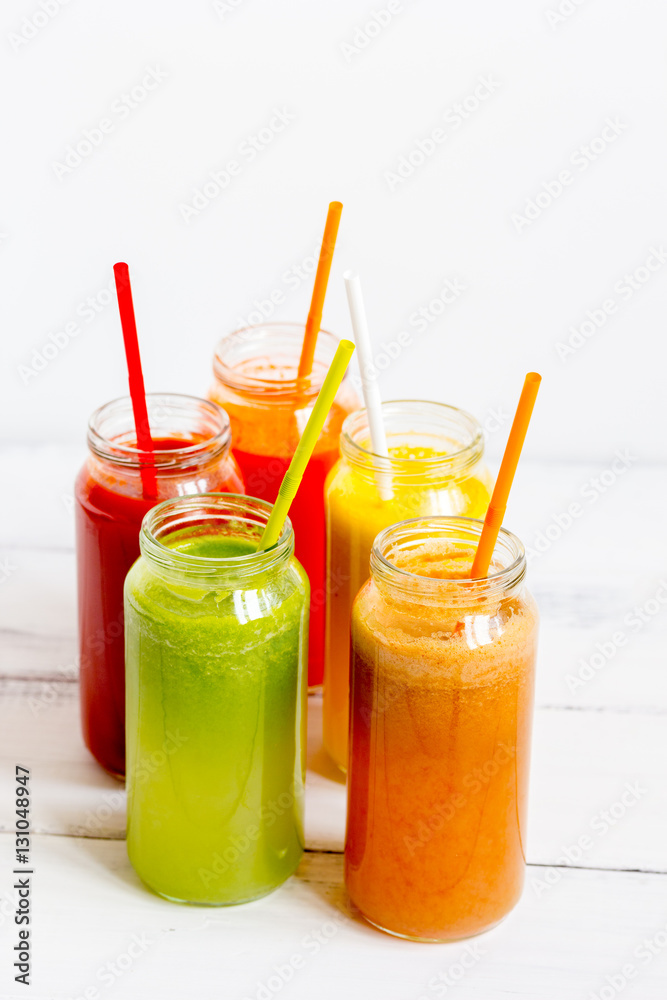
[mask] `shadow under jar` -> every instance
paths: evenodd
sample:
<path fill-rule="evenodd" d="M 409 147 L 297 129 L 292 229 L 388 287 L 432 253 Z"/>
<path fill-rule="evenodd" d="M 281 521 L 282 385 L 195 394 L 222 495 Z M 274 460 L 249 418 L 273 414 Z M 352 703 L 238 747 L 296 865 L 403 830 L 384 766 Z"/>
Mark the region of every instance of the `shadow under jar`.
<path fill-rule="evenodd" d="M 149 509 L 168 497 L 212 491 L 241 493 L 244 489 L 242 475 L 230 451 L 231 433 L 227 413 L 209 401 L 179 394 L 147 394 L 148 417 L 155 449 L 151 456 L 138 449 L 130 398 L 120 398 L 101 407 L 91 417 L 88 430 L 89 456 L 76 479 L 75 490 L 81 717 L 85 744 L 100 764 L 109 772 L 121 778 L 125 772 L 125 669 L 123 612 L 123 587 L 126 574 L 140 553 L 139 534 L 142 520 Z"/>
<path fill-rule="evenodd" d="M 489 576 L 475 581 L 468 578 L 482 526 L 481 520 L 442 517 L 409 520 L 384 530 L 377 538 L 372 551 L 371 577 L 355 600 L 352 623 L 351 704 L 345 878 L 350 897 L 368 921 L 386 932 L 415 940 L 446 941 L 474 935 L 497 924 L 519 901 L 524 881 L 527 798 L 538 614 L 524 583 L 526 567 L 524 548 L 515 536 L 501 528 Z"/>
<path fill-rule="evenodd" d="M 372 453 L 366 409 L 360 410 L 346 419 L 341 434 L 341 459 L 329 476 L 326 487 L 327 549 L 327 612 L 323 716 L 324 742 L 328 753 L 341 769 L 346 768 L 349 703 L 350 616 L 354 599 L 368 577 L 372 544 L 379 531 L 392 524 L 416 516 L 439 515 L 485 516 L 490 496 L 490 477 L 483 460 L 484 441 L 482 429 L 473 416 L 452 406 L 428 401 L 404 400 L 382 403 L 382 414 L 390 457 L 385 459 Z"/>
<path fill-rule="evenodd" d="M 303 324 L 273 323 L 239 330 L 223 338 L 217 346 L 213 365 L 215 380 L 208 395 L 229 413 L 232 426 L 234 453 L 243 473 L 248 494 L 273 503 L 338 345 L 338 339 L 324 330 L 319 331 L 311 376 L 296 380 L 304 332 Z M 290 510 L 295 533 L 296 555 L 308 574 L 311 587 L 308 678 L 310 686 L 319 686 L 323 680 L 325 603 L 325 548 L 324 484 L 327 474 L 339 457 L 339 436 L 345 417 L 358 406 L 358 399 L 345 378 L 330 410 Z"/>
<path fill-rule="evenodd" d="M 294 554 L 294 535 L 288 519 L 276 545 L 267 551 L 256 550 L 272 506 L 255 498 L 210 495 L 167 501 L 147 514 L 141 529 L 141 557 L 132 567 L 125 585 L 127 669 L 128 822 L 127 843 L 131 863 L 144 882 L 157 893 L 174 901 L 223 906 L 252 900 L 273 890 L 292 874 L 302 857 L 307 684 L 305 670 L 308 610 L 308 581 Z"/>

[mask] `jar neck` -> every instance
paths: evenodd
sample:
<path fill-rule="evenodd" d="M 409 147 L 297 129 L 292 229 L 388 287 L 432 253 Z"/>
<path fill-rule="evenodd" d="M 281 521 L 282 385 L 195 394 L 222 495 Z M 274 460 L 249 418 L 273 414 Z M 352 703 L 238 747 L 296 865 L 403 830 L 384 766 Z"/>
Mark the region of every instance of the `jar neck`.
<path fill-rule="evenodd" d="M 381 409 L 390 458 L 373 454 L 366 409 L 361 409 L 348 416 L 343 425 L 340 442 L 343 456 L 357 474 L 371 483 L 381 473 L 394 485 L 412 485 L 461 479 L 483 458 L 484 439 L 481 427 L 471 415 L 455 407 L 433 402 L 413 400 L 400 400 L 383 403 Z"/>
<path fill-rule="evenodd" d="M 497 603 L 516 595 L 522 587 L 526 571 L 526 561 L 524 547 L 518 538 L 504 528 L 500 529 L 489 574 L 484 578 L 470 579 L 469 574 L 483 526 L 483 521 L 462 517 L 437 516 L 403 521 L 384 530 L 376 537 L 371 554 L 371 573 L 374 581 L 382 593 L 391 599 L 421 606 L 468 608 Z"/>
<path fill-rule="evenodd" d="M 146 397 L 149 427 L 155 446 L 154 452 L 147 452 L 137 447 L 137 438 L 131 401 L 129 397 L 117 399 L 103 406 L 93 413 L 88 425 L 88 445 L 93 455 L 102 462 L 128 473 L 150 466 L 160 475 L 203 466 L 214 460 L 220 460 L 228 454 L 231 441 L 230 421 L 225 411 L 215 403 L 186 395 L 148 393 Z"/>
<path fill-rule="evenodd" d="M 250 401 L 275 402 L 285 405 L 297 400 L 302 406 L 318 394 L 338 345 L 338 339 L 329 332 L 319 329 L 312 371 L 308 377 L 297 378 L 299 362 L 305 331 L 304 325 L 288 323 L 276 323 L 246 327 L 229 334 L 219 341 L 214 355 L 213 368 L 215 378 L 228 389 Z"/>
<path fill-rule="evenodd" d="M 239 589 L 269 573 L 277 571 L 288 563 L 294 551 L 294 536 L 291 522 L 287 518 L 278 542 L 266 551 L 251 551 L 241 555 L 221 556 L 201 556 L 178 546 L 214 538 L 258 544 L 273 506 L 259 499 L 233 494 L 208 493 L 170 499 L 151 509 L 142 522 L 139 541 L 142 555 L 155 573 L 168 582 L 179 584 L 186 583 L 197 588 L 221 590 Z"/>

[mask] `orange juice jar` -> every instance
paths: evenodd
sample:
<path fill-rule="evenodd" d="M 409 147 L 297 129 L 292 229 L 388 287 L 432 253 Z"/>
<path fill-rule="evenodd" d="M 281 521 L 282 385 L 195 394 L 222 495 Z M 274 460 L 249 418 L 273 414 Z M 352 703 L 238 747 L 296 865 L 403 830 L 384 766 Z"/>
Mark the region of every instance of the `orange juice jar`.
<path fill-rule="evenodd" d="M 448 941 L 479 933 L 500 921 L 518 902 L 524 881 L 527 796 L 537 630 L 537 609 L 524 584 L 526 562 L 523 546 L 515 536 L 501 528 L 488 577 L 472 581 L 468 576 L 483 522 L 454 516 L 406 520 L 379 533 L 371 555 L 371 577 L 355 600 L 352 619 L 351 699 L 345 875 L 349 896 L 369 922 L 390 933 L 414 940 Z"/>
<path fill-rule="evenodd" d="M 357 411 L 345 420 L 341 436 L 341 458 L 328 477 L 326 491 L 327 541 L 327 603 L 323 715 L 324 743 L 329 754 L 342 770 L 347 766 L 350 622 L 352 603 L 369 574 L 369 562 L 374 538 L 382 529 L 407 518 L 432 515 L 458 515 L 483 518 L 489 504 L 491 479 L 483 460 L 484 440 L 482 429 L 473 416 L 451 405 L 417 400 L 402 400 L 382 403 L 382 414 L 390 458 L 385 460 L 372 454 L 366 409 Z M 381 488 L 390 484 L 391 495 Z"/>
<path fill-rule="evenodd" d="M 247 495 L 273 503 L 338 345 L 338 339 L 323 329 L 319 331 L 311 376 L 297 381 L 297 372 L 305 328 L 303 324 L 268 323 L 242 329 L 223 337 L 216 349 L 213 366 L 215 378 L 208 397 L 224 407 L 231 421 L 233 452 L 243 473 Z M 331 408 L 290 510 L 295 536 L 295 555 L 309 576 L 311 591 L 309 638 L 308 680 L 310 687 L 321 685 L 323 677 L 325 600 L 325 542 L 324 487 L 326 476 L 339 457 L 339 435 L 346 416 L 359 405 L 349 381 L 345 378 Z"/>

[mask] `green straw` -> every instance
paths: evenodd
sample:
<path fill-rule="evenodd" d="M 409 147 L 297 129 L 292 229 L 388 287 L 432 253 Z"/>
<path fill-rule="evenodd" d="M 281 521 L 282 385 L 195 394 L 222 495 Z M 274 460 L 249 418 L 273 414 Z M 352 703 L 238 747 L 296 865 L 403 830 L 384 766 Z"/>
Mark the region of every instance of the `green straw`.
<path fill-rule="evenodd" d="M 291 505 L 299 487 L 306 467 L 314 450 L 315 446 L 355 348 L 351 341 L 342 340 L 338 347 L 288 469 L 281 484 L 278 495 L 259 543 L 257 551 L 265 550 L 276 544 L 280 536 Z"/>

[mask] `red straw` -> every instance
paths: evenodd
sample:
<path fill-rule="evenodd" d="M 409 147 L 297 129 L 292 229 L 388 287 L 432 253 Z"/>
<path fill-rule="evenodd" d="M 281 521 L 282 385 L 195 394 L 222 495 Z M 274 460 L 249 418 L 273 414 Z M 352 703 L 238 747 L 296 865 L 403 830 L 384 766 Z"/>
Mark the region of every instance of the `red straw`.
<path fill-rule="evenodd" d="M 127 263 L 120 262 L 113 265 L 128 370 L 129 386 L 132 404 L 138 449 L 152 456 L 154 451 L 147 411 L 146 399 L 131 288 Z M 148 464 L 140 464 L 144 499 L 155 499 L 157 495 L 157 483 L 153 461 L 150 458 Z"/>

